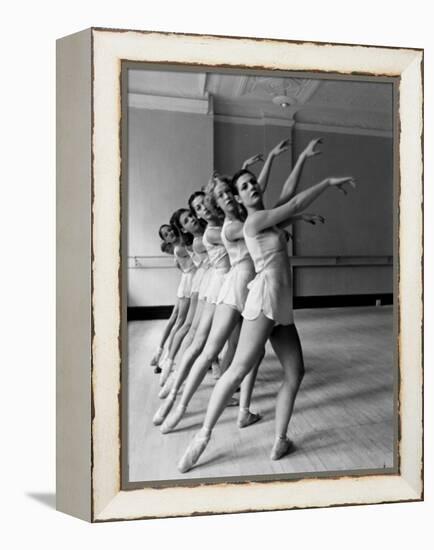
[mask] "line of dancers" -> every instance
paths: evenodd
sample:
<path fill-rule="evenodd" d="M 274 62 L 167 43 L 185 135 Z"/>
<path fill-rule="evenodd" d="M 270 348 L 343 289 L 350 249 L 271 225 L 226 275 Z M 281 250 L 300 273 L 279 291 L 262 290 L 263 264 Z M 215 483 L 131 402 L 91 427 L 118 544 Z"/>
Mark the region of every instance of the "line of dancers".
<path fill-rule="evenodd" d="M 265 344 L 269 340 L 282 368 L 282 382 L 275 401 L 275 435 L 270 458 L 276 461 L 292 451 L 293 445 L 287 434 L 296 396 L 304 374 L 303 356 L 299 337 L 294 322 L 292 302 L 292 275 L 287 249 L 288 234 L 284 229 L 295 222 L 324 223 L 322 216 L 304 212 L 322 193 L 333 188 L 346 193 L 348 186 L 356 187 L 353 177 L 329 177 L 297 194 L 297 187 L 305 161 L 319 154 L 320 139 L 314 139 L 301 153 L 283 185 L 279 199 L 272 208 L 265 208 L 263 199 L 274 159 L 289 149 L 289 142 L 285 139 L 270 151 L 258 177 L 248 168 L 263 159 L 262 155 L 256 155 L 246 160 L 236 174 L 230 177 L 214 173 L 205 188 L 192 194 L 186 207 L 178 209 L 159 230 L 162 250 L 173 255 L 181 274 L 176 303 L 151 364 L 160 375 L 159 397 L 163 400 L 152 420 L 164 434 L 170 433 L 182 420 L 192 399 L 210 368 L 217 380 L 209 401 L 202 427 L 196 434 L 178 463 L 179 472 L 185 473 L 195 465 L 210 441 L 213 429 L 226 406 L 238 404 L 238 427 L 245 428 L 261 420 L 261 416 L 249 409 L 258 369 L 265 354 Z M 182 342 L 184 351 L 174 364 Z M 233 397 L 240 388 L 239 400 Z"/>

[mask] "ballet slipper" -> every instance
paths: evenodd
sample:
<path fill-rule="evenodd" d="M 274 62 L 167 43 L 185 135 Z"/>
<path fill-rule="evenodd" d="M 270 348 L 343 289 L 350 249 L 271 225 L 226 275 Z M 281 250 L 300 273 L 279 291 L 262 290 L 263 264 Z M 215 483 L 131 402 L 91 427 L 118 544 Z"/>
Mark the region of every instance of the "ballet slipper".
<path fill-rule="evenodd" d="M 196 434 L 196 435 L 190 443 L 187 449 L 178 464 L 178 469 L 181 473 L 185 473 L 189 471 L 196 463 L 205 449 L 210 439 L 210 432 L 204 433 L 201 431 Z"/>
<path fill-rule="evenodd" d="M 294 444 L 286 437 L 278 437 L 275 441 L 270 456 L 271 460 L 278 460 L 284 456 L 288 454 L 294 450 Z"/>
<path fill-rule="evenodd" d="M 244 428 L 249 426 L 261 420 L 262 416 L 259 414 L 251 412 L 249 409 L 240 409 L 238 417 L 237 424 L 239 428 Z"/>
<path fill-rule="evenodd" d="M 158 394 L 159 399 L 164 399 L 167 397 L 171 390 L 173 385 L 174 379 L 174 373 L 172 373 L 167 380 L 165 384 L 160 390 Z"/>
<path fill-rule="evenodd" d="M 156 374 L 160 374 L 162 371 L 162 369 L 158 366 L 157 365 L 154 369 L 154 373 Z"/>
<path fill-rule="evenodd" d="M 173 412 L 166 418 L 161 427 L 160 431 L 164 434 L 168 433 L 174 429 L 183 417 L 186 411 L 186 407 L 179 404 Z"/>
<path fill-rule="evenodd" d="M 176 393 L 171 391 L 165 400 L 159 408 L 155 414 L 153 418 L 153 424 L 157 426 L 163 423 L 167 415 L 170 411 L 176 399 Z"/>
<path fill-rule="evenodd" d="M 151 360 L 150 365 L 155 367 L 158 366 L 159 361 L 161 357 L 163 350 L 162 348 L 158 348 L 156 352 L 154 354 Z"/>

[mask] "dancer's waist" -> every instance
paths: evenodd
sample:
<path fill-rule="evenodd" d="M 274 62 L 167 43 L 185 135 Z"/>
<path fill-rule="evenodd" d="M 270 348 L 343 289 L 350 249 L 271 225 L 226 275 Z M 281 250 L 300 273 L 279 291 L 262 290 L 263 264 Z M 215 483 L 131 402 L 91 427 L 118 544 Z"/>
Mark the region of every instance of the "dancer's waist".
<path fill-rule="evenodd" d="M 276 277 L 291 276 L 291 268 L 289 263 L 286 259 L 286 261 L 276 262 L 274 261 L 270 263 L 261 265 L 255 265 L 255 269 L 256 275 L 266 274 L 270 274 L 270 276 Z"/>
<path fill-rule="evenodd" d="M 232 269 L 236 268 L 237 270 L 248 271 L 255 271 L 254 265 L 252 260 L 250 256 L 247 256 L 234 261 L 231 261 L 231 267 Z"/>

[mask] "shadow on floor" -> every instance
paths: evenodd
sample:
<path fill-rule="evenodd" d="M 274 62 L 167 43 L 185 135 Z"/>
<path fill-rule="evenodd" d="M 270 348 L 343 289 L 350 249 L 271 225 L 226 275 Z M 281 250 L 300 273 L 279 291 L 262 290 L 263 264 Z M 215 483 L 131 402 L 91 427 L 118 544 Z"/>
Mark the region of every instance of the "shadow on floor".
<path fill-rule="evenodd" d="M 56 509 L 56 494 L 54 493 L 26 493 L 26 497 L 27 496 L 52 509 Z"/>

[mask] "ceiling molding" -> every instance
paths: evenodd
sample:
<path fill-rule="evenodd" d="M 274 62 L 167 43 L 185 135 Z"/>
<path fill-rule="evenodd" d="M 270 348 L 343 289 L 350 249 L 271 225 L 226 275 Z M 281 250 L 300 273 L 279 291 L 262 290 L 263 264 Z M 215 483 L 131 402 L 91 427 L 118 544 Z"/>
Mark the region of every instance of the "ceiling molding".
<path fill-rule="evenodd" d="M 274 126 L 283 126 L 289 128 L 293 128 L 295 123 L 294 119 L 273 117 L 265 115 L 264 116 L 263 118 L 264 124 Z"/>
<path fill-rule="evenodd" d="M 338 126 L 319 124 L 307 123 L 303 123 L 295 122 L 295 130 L 303 130 L 319 132 L 337 133 L 355 135 L 364 135 L 378 137 L 393 138 L 393 131 L 389 130 L 371 129 L 354 127 L 352 126 Z"/>
<path fill-rule="evenodd" d="M 267 116 L 264 116 L 260 118 L 256 117 L 237 116 L 227 115 L 214 115 L 215 122 L 219 122 L 233 124 L 239 124 L 257 126 L 264 126 L 268 125 L 273 126 L 282 126 L 288 128 L 292 128 L 295 122 L 291 119 L 275 118 Z"/>
<path fill-rule="evenodd" d="M 175 97 L 134 93 L 128 93 L 128 106 L 132 108 L 170 111 L 203 114 L 213 114 L 212 103 L 209 97 L 201 99 L 197 98 Z"/>
<path fill-rule="evenodd" d="M 305 104 L 314 94 L 322 83 L 322 81 L 318 80 L 312 80 L 307 80 L 303 87 L 298 95 L 297 100 L 299 104 Z"/>

